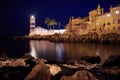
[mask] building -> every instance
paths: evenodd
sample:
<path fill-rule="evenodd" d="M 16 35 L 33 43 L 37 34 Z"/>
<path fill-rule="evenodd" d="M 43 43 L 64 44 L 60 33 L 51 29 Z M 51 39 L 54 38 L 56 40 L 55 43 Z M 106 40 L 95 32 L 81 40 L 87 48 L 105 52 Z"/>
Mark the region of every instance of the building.
<path fill-rule="evenodd" d="M 55 30 L 48 30 L 41 27 L 40 26 L 36 27 L 36 22 L 35 24 L 36 21 L 35 16 L 31 16 L 30 19 L 30 29 L 29 36 L 40 35 L 54 35 L 55 33 L 62 34 L 65 32 L 65 29 Z"/>
<path fill-rule="evenodd" d="M 88 32 L 93 30 L 96 31 L 119 31 L 120 29 L 120 5 L 114 7 L 110 7 L 110 11 L 108 12 L 104 12 L 104 8 L 101 8 L 99 4 L 98 5 L 97 9 L 92 10 L 89 12 L 89 16 L 87 17 L 82 18 L 78 17 L 79 18 L 70 17 L 69 23 L 66 25 L 67 32 L 73 32 L 78 33 L 87 31 L 85 32 Z"/>

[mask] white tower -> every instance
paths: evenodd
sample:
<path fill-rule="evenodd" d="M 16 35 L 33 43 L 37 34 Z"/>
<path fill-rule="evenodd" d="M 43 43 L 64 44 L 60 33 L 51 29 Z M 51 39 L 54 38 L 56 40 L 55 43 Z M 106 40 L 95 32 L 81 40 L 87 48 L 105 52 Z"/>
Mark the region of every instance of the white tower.
<path fill-rule="evenodd" d="M 32 15 L 30 18 L 30 29 L 34 29 L 36 25 L 35 24 L 35 16 Z"/>
<path fill-rule="evenodd" d="M 29 36 L 34 35 L 34 30 L 36 26 L 35 23 L 35 16 L 32 15 L 30 18 L 30 31 Z"/>

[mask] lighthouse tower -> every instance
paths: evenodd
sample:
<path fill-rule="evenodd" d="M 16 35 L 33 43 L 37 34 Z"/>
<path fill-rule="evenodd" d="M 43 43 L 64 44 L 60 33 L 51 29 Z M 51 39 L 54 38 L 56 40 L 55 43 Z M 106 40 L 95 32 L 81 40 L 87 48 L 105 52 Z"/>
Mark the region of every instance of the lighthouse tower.
<path fill-rule="evenodd" d="M 30 19 L 30 29 L 34 29 L 35 27 L 35 16 L 31 16 Z"/>
<path fill-rule="evenodd" d="M 34 34 L 34 30 L 36 26 L 35 23 L 35 16 L 32 15 L 30 18 L 30 31 L 29 35 L 33 35 Z"/>

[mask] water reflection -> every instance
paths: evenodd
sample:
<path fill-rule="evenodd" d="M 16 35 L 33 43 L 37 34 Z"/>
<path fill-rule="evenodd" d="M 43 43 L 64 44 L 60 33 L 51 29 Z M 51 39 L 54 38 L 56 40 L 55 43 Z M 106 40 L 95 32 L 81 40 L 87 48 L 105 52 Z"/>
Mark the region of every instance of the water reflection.
<path fill-rule="evenodd" d="M 60 43 L 54 43 L 47 41 L 36 41 L 32 40 L 31 42 L 30 40 L 30 47 L 31 49 L 30 54 L 35 58 L 44 58 L 50 60 L 56 60 L 61 61 L 65 59 L 64 56 L 65 58 L 64 49 L 64 45 Z"/>
<path fill-rule="evenodd" d="M 30 40 L 30 44 L 31 52 L 30 53 L 33 57 L 38 58 L 44 58 L 48 60 L 56 60 L 60 61 L 72 59 L 78 59 L 82 56 L 87 56 L 85 55 L 94 56 L 96 55 L 101 57 L 102 59 L 102 63 L 107 57 L 108 59 L 109 55 L 116 54 L 120 54 L 120 46 L 118 45 L 110 45 L 112 44 L 107 45 L 103 44 L 105 45 L 101 44 L 88 44 L 72 43 L 55 43 L 47 41 L 36 41 L 32 40 L 31 42 Z"/>

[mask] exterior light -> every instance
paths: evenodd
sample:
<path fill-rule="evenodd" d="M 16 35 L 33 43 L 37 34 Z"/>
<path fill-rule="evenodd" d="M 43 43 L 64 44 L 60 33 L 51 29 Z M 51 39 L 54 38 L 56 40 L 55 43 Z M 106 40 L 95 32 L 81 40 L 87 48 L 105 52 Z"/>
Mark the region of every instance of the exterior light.
<path fill-rule="evenodd" d="M 110 14 L 106 15 L 109 17 L 110 17 Z"/>
<path fill-rule="evenodd" d="M 118 9 L 115 13 L 118 14 L 120 13 Z"/>
<path fill-rule="evenodd" d="M 32 14 L 31 18 L 35 18 L 34 14 L 33 16 Z"/>

